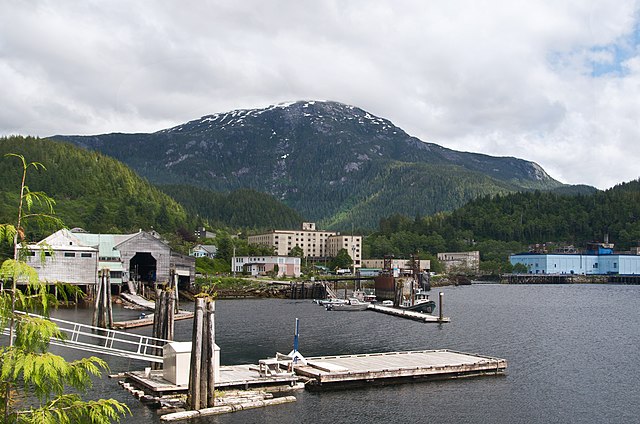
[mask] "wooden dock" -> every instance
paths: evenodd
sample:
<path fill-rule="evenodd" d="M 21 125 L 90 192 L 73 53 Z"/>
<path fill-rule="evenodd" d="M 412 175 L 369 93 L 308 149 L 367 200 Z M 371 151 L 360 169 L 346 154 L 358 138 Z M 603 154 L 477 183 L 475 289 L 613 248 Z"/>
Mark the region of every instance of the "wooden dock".
<path fill-rule="evenodd" d="M 122 321 L 118 321 L 113 323 L 113 329 L 124 329 L 140 327 L 153 325 L 153 314 L 149 314 L 142 318 L 132 320 Z M 181 310 L 181 311 L 174 315 L 174 321 L 192 318 L 194 316 L 193 312 Z"/>
<path fill-rule="evenodd" d="M 496 375 L 504 373 L 507 366 L 507 360 L 474 354 L 470 354 L 447 350 L 425 350 L 421 351 L 397 352 L 354 355 L 306 358 L 307 365 L 295 367 L 296 374 L 309 379 L 307 387 L 313 389 L 341 386 L 349 386 L 375 383 L 382 384 L 406 381 L 445 379 L 466 377 L 482 375 Z"/>
<path fill-rule="evenodd" d="M 383 313 L 400 317 L 424 322 L 433 323 L 443 323 L 450 322 L 450 318 L 446 317 L 441 317 L 432 315 L 424 313 L 412 311 L 400 308 L 390 307 L 384 306 L 377 304 L 371 304 L 367 309 L 373 311 Z"/>
<path fill-rule="evenodd" d="M 275 391 L 275 387 L 279 386 L 291 389 L 300 387 L 296 385 L 298 381 L 298 377 L 292 373 L 283 373 L 279 375 L 261 376 L 258 371 L 258 367 L 254 365 L 236 365 L 232 366 L 220 366 L 220 379 L 216 383 L 216 390 L 242 389 L 247 390 L 251 388 L 262 387 L 268 387 Z M 144 371 L 134 371 L 126 373 L 126 377 L 130 380 L 137 386 L 142 388 L 146 392 L 156 395 L 163 395 L 181 393 L 186 393 L 188 389 L 188 385 L 176 385 L 168 381 L 163 378 L 163 370 L 151 370 L 148 376 Z"/>

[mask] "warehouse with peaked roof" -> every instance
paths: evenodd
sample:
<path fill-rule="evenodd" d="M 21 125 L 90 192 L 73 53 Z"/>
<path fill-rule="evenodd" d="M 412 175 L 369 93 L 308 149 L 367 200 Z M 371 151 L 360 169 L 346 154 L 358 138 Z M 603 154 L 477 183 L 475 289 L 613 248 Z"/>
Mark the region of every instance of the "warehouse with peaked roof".
<path fill-rule="evenodd" d="M 120 287 L 124 284 L 139 283 L 152 285 L 169 283 L 173 274 L 177 276 L 179 285 L 184 286 L 193 285 L 195 278 L 195 258 L 175 252 L 170 247 L 156 232 L 141 231 L 131 234 L 93 234 L 77 228 L 72 230 L 62 229 L 37 243 L 28 245 L 27 263 L 37 271 L 41 280 L 51 283 L 62 282 L 82 286 L 89 292 L 97 284 L 99 271 L 108 270 L 111 284 Z"/>

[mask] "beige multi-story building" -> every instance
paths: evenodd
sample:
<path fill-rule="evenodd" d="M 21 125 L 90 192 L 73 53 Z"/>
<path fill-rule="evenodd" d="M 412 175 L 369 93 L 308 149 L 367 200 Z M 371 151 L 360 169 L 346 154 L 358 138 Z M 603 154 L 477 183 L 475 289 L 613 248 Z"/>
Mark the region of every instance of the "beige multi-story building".
<path fill-rule="evenodd" d="M 300 247 L 303 252 L 303 256 L 309 258 L 320 258 L 335 257 L 340 249 L 346 249 L 353 261 L 356 268 L 361 267 L 362 247 L 362 236 L 345 235 L 335 232 L 317 230 L 315 223 L 309 222 L 303 222 L 300 230 L 273 230 L 265 234 L 253 235 L 248 237 L 248 243 L 253 244 L 264 245 L 274 247 L 274 255 L 286 256 L 296 246 Z"/>
<path fill-rule="evenodd" d="M 454 271 L 469 271 L 478 272 L 479 270 L 480 256 L 479 251 L 472 251 L 468 252 L 452 252 L 438 253 L 437 258 L 443 265 L 447 272 Z"/>

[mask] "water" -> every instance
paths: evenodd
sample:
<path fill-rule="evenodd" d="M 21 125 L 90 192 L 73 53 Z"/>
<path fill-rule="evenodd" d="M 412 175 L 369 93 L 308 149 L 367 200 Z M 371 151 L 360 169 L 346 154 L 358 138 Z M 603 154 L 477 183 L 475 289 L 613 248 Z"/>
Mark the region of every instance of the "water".
<path fill-rule="evenodd" d="M 216 306 L 216 340 L 221 349 L 222 364 L 256 363 L 260 359 L 273 356 L 276 351 L 288 353 L 292 348 L 295 317 L 300 318 L 300 352 L 307 356 L 444 348 L 499 357 L 509 361 L 506 375 L 338 391 L 296 392 L 298 402 L 190 421 L 197 424 L 212 423 L 413 423 L 429 421 L 439 423 L 628 423 L 640 420 L 640 396 L 637 390 L 640 374 L 640 286 L 584 285 L 477 285 L 432 289 L 435 299 L 439 290 L 444 292 L 445 313 L 453 322 L 440 325 L 415 322 L 372 312 L 328 312 L 309 301 L 274 300 L 219 300 Z M 116 380 L 106 378 L 98 381 L 86 398 L 112 397 L 128 404 L 134 416 L 124 418 L 123 423 L 160 423 L 154 411 L 141 404 L 118 386 Z M 146 363 L 105 356 L 113 372 L 142 369 Z M 56 316 L 90 322 L 90 312 L 83 310 L 59 310 Z M 176 321 L 176 339 L 189 340 L 192 321 Z M 119 309 L 115 314 L 120 319 L 137 317 L 138 312 Z M 63 350 L 64 357 L 71 359 L 83 356 L 70 350 Z M 150 328 L 135 331 L 149 334 Z"/>

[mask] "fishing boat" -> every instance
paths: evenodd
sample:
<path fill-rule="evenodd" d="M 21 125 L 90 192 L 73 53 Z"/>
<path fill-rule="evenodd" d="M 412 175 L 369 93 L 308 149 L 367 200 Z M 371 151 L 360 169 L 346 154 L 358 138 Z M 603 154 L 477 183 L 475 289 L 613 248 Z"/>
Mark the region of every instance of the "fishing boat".
<path fill-rule="evenodd" d="M 411 299 L 404 301 L 400 306 L 401 308 L 417 312 L 430 313 L 434 311 L 436 307 L 436 303 L 432 300 L 430 300 L 427 292 L 422 290 L 415 291 L 413 304 L 411 303 Z"/>
<path fill-rule="evenodd" d="M 356 298 L 349 298 L 346 303 L 340 304 L 329 304 L 325 305 L 327 310 L 334 311 L 360 311 L 365 310 L 369 307 L 370 303 L 361 301 Z"/>

